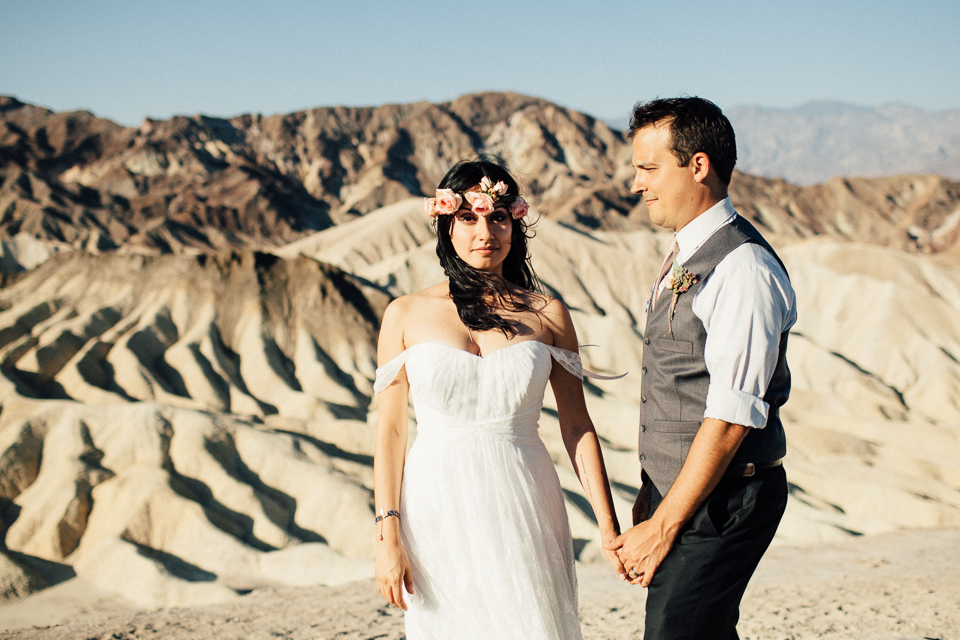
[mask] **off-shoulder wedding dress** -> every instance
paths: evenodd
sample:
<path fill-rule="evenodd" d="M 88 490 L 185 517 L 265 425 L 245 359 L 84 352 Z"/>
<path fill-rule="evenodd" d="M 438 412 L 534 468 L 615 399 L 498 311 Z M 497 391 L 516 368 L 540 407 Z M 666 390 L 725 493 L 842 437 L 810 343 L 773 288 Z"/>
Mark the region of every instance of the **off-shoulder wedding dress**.
<path fill-rule="evenodd" d="M 583 375 L 579 354 L 528 339 L 481 357 L 436 341 L 416 344 L 377 370 L 376 392 L 385 389 L 405 366 L 417 420 L 417 436 L 406 460 L 401 491 L 401 538 L 410 558 L 415 597 L 405 596 L 408 606 L 405 622 L 408 640 L 522 639 L 565 640 L 581 639 L 573 549 L 562 491 L 552 460 L 538 434 L 538 419 L 554 359 L 579 378 Z"/>

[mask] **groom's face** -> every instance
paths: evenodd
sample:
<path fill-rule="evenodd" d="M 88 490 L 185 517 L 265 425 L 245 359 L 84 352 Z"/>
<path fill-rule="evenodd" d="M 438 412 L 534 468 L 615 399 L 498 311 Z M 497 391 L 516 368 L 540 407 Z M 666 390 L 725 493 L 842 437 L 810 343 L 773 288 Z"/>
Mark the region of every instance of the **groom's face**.
<path fill-rule="evenodd" d="M 668 122 L 661 122 L 638 130 L 633 139 L 633 154 L 632 163 L 636 171 L 635 179 L 631 187 L 633 193 L 641 195 L 647 206 L 651 221 L 661 227 L 678 231 L 697 215 L 694 194 L 698 185 L 691 166 L 681 167 L 672 150 L 672 136 Z"/>

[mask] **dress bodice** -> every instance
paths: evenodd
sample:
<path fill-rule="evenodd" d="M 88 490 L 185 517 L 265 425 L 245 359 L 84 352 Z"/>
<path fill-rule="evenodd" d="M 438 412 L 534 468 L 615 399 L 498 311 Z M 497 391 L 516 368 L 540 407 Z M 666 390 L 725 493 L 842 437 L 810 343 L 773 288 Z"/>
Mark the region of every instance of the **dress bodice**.
<path fill-rule="evenodd" d="M 418 430 L 429 424 L 488 426 L 492 429 L 524 430 L 532 427 L 535 433 L 537 419 L 543 402 L 545 388 L 555 359 L 578 379 L 584 375 L 579 354 L 533 340 L 527 340 L 500 349 L 482 357 L 440 342 L 424 342 L 412 346 L 378 369 L 374 390 L 380 392 L 393 382 L 401 369 L 405 367 L 418 423 Z"/>

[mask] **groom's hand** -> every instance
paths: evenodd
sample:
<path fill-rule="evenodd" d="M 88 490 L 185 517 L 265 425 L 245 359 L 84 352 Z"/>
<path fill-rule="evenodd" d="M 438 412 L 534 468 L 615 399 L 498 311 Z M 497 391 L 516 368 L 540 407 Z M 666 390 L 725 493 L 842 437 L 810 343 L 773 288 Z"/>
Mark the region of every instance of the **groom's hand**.
<path fill-rule="evenodd" d="M 603 545 L 605 549 L 616 550 L 620 560 L 627 572 L 627 576 L 631 584 L 648 587 L 655 573 L 673 545 L 673 537 L 662 530 L 658 518 L 654 518 L 641 523 L 626 531 L 611 542 Z"/>

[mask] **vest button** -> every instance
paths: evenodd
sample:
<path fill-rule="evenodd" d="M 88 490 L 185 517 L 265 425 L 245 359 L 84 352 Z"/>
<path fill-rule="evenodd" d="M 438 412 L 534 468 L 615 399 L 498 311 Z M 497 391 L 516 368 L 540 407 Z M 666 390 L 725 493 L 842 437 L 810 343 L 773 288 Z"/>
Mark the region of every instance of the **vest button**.
<path fill-rule="evenodd" d="M 641 424 L 640 429 L 641 432 L 645 432 L 646 430 L 646 426 Z"/>
<path fill-rule="evenodd" d="M 647 372 L 647 368 L 643 366 L 641 370 L 642 374 L 646 374 Z"/>
<path fill-rule="evenodd" d="M 645 460 L 645 456 L 644 454 L 640 454 L 639 459 L 641 462 Z"/>
<path fill-rule="evenodd" d="M 641 402 L 644 403 L 648 400 L 642 394 L 641 398 Z"/>
<path fill-rule="evenodd" d="M 650 343 L 650 339 L 648 338 L 644 338 L 644 343 L 645 345 L 649 345 Z"/>

